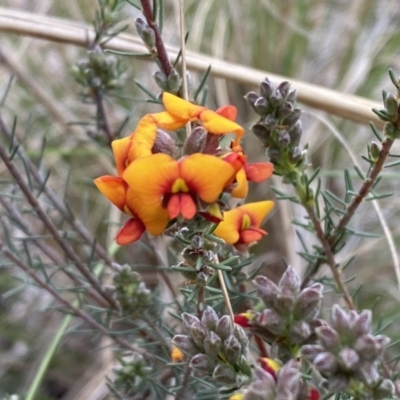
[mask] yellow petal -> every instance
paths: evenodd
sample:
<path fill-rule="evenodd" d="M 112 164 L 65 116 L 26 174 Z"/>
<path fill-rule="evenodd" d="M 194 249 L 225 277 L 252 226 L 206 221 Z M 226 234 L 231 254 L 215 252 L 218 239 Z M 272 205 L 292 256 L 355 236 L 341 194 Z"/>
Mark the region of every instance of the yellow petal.
<path fill-rule="evenodd" d="M 199 114 L 207 108 L 200 106 L 191 103 L 178 97 L 164 91 L 163 96 L 163 103 L 165 108 L 167 112 L 186 121 L 186 122 L 198 119 Z"/>
<path fill-rule="evenodd" d="M 129 152 L 132 142 L 132 136 L 131 136 L 120 139 L 114 140 L 111 145 L 112 147 L 118 175 L 121 176 L 126 167 L 128 163 L 128 156 Z"/>
<path fill-rule="evenodd" d="M 247 196 L 248 192 L 248 183 L 245 170 L 244 167 L 243 169 L 242 167 L 236 175 L 236 185 L 237 186 L 232 189 L 231 193 L 234 198 L 244 198 Z"/>
<path fill-rule="evenodd" d="M 262 202 L 249 203 L 239 207 L 238 208 L 243 212 L 250 216 L 252 223 L 253 227 L 259 228 L 264 219 L 274 207 L 274 201 L 260 201 Z"/>
<path fill-rule="evenodd" d="M 222 192 L 226 184 L 233 178 L 235 171 L 232 165 L 214 156 L 196 153 L 182 159 L 179 165 L 180 169 L 180 175 L 183 179 L 190 190 L 196 192 L 201 199 L 207 203 L 212 203 L 216 201 Z"/>
<path fill-rule="evenodd" d="M 139 122 L 135 130 L 132 135 L 132 144 L 129 151 L 128 158 L 128 164 L 135 160 L 139 158 L 148 156 L 152 154 L 151 151 L 154 145 L 156 138 L 157 126 L 154 119 L 152 118 L 151 114 L 146 114 Z"/>
<path fill-rule="evenodd" d="M 204 110 L 200 115 L 200 119 L 202 122 L 205 129 L 211 133 L 216 134 L 220 134 L 235 133 L 239 139 L 244 135 L 244 128 L 232 121 L 220 115 L 213 111 L 209 110 Z"/>
<path fill-rule="evenodd" d="M 173 115 L 167 112 L 163 112 L 159 113 L 151 114 L 152 117 L 157 126 L 157 127 L 168 130 L 176 130 L 182 128 L 187 122 L 187 121 L 183 119 Z"/>
<path fill-rule="evenodd" d="M 243 213 L 239 208 L 234 209 L 224 213 L 224 220 L 218 224 L 217 228 L 212 232 L 217 236 L 223 239 L 228 243 L 232 245 L 239 241 L 240 235 L 240 230 Z"/>
<path fill-rule="evenodd" d="M 174 160 L 168 155 L 162 153 L 158 153 L 148 157 L 140 158 L 130 164 L 123 174 L 123 178 L 129 186 L 127 194 L 127 204 L 143 222 L 150 233 L 157 236 L 163 232 L 169 220 L 167 211 L 162 205 L 162 199 L 165 194 L 170 192 L 174 182 L 179 176 L 178 162 Z"/>
<path fill-rule="evenodd" d="M 124 207 L 126 203 L 126 198 L 127 186 L 123 179 L 119 177 L 111 176 L 102 176 L 94 180 L 96 186 L 102 194 L 122 211 L 124 211 Z"/>

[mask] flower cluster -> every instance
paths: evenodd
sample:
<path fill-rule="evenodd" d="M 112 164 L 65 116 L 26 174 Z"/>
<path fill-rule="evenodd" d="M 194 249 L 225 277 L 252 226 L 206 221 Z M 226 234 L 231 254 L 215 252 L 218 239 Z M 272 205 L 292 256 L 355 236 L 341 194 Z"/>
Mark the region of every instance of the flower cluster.
<path fill-rule="evenodd" d="M 222 385 L 235 388 L 240 387 L 245 383 L 249 382 L 251 374 L 250 364 L 247 359 L 248 341 L 247 335 L 241 327 L 232 323 L 230 317 L 226 315 L 219 318 L 216 313 L 211 307 L 207 307 L 204 312 L 201 320 L 192 314 L 182 313 L 183 322 L 188 335 L 175 335 L 172 340 L 173 344 L 185 354 L 189 359 L 189 363 L 193 370 L 200 374 L 213 377 L 216 382 Z"/>
<path fill-rule="evenodd" d="M 331 326 L 326 323 L 315 329 L 319 344 L 303 345 L 301 352 L 304 358 L 310 361 L 326 380 L 326 385 L 329 390 L 336 392 L 346 391 L 350 388 L 369 398 L 378 399 L 389 397 L 394 394 L 394 383 L 389 379 L 384 379 L 379 372 L 378 365 L 384 349 L 391 340 L 386 336 L 370 334 L 372 315 L 370 310 L 363 310 L 360 314 L 353 310 L 347 312 L 337 305 L 333 305 Z"/>
<path fill-rule="evenodd" d="M 153 235 L 161 235 L 168 226 L 179 220 L 192 220 L 196 217 L 200 216 L 214 222 L 222 222 L 216 231 L 216 235 L 234 245 L 246 244 L 259 240 L 266 232 L 260 229 L 261 222 L 273 207 L 273 203 L 269 201 L 251 204 L 223 213 L 225 205 L 221 201 L 221 195 L 226 192 L 237 198 L 246 197 L 248 190 L 248 181 L 262 182 L 272 174 L 273 169 L 270 163 L 247 164 L 240 142 L 244 132 L 243 128 L 235 122 L 236 110 L 233 106 L 225 106 L 214 112 L 204 107 L 193 104 L 164 91 L 162 98 L 165 112 L 145 115 L 139 122 L 135 130 L 130 136 L 111 142 L 118 176 L 102 176 L 96 179 L 95 183 L 99 190 L 116 206 L 131 217 L 119 231 L 116 238 L 118 244 L 123 245 L 138 240 L 146 230 Z M 182 147 L 186 153 L 180 157 L 178 148 L 169 134 L 162 130 L 174 131 L 181 128 L 194 121 L 197 125 Z M 219 139 L 222 135 L 231 133 L 237 135 L 227 150 L 218 147 Z"/>
<path fill-rule="evenodd" d="M 316 283 L 300 291 L 300 280 L 293 268 L 289 266 L 283 275 L 278 286 L 264 276 L 257 276 L 254 281 L 258 295 L 267 307 L 260 312 L 254 311 L 237 315 L 235 318 L 235 322 L 243 327 L 247 327 L 254 333 L 264 338 L 268 343 L 277 344 L 276 348 L 280 353 L 275 355 L 281 359 L 290 358 L 293 348 L 312 339 L 314 327 L 321 323 L 316 319 L 321 304 L 323 285 Z"/>

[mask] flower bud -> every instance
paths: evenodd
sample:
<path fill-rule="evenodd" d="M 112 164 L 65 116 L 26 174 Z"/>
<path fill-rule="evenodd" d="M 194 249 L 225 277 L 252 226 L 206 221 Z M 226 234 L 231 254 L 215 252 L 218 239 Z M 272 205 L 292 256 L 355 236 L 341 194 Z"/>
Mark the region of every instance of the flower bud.
<path fill-rule="evenodd" d="M 392 340 L 388 337 L 384 335 L 377 335 L 373 338 L 375 338 L 375 340 L 382 349 L 386 347 L 391 341 Z"/>
<path fill-rule="evenodd" d="M 376 399 L 391 398 L 394 394 L 395 390 L 395 386 L 393 382 L 389 379 L 384 379 L 380 385 L 374 391 L 374 399 Z"/>
<path fill-rule="evenodd" d="M 213 331 L 216 327 L 218 322 L 218 316 L 214 309 L 209 306 L 207 306 L 205 310 L 203 312 L 203 316 L 201 317 L 201 321 L 207 328 L 208 329 Z"/>
<path fill-rule="evenodd" d="M 279 121 L 271 114 L 265 118 L 263 122 L 266 128 L 266 129 L 271 130 L 275 129 L 278 124 Z"/>
<path fill-rule="evenodd" d="M 207 354 L 208 355 L 213 358 L 217 358 L 221 348 L 221 339 L 215 332 L 211 331 L 209 331 L 204 341 L 204 349 Z"/>
<path fill-rule="evenodd" d="M 268 145 L 270 141 L 271 133 L 263 124 L 258 123 L 254 125 L 251 128 L 252 131 L 261 142 L 266 146 Z"/>
<path fill-rule="evenodd" d="M 169 91 L 168 81 L 166 75 L 161 70 L 157 70 L 153 75 L 155 81 L 158 86 L 164 91 Z"/>
<path fill-rule="evenodd" d="M 292 148 L 289 154 L 289 161 L 293 164 L 297 164 L 303 157 L 303 160 L 306 156 L 306 149 L 303 153 L 300 148 L 296 146 L 297 147 Z"/>
<path fill-rule="evenodd" d="M 331 327 L 327 325 L 326 325 L 315 329 L 316 334 L 321 344 L 325 349 L 329 351 L 336 352 L 338 349 L 340 345 L 340 339 L 338 333 Z"/>
<path fill-rule="evenodd" d="M 342 349 L 338 355 L 338 362 L 341 368 L 347 372 L 350 372 L 354 370 L 357 366 L 360 360 L 358 353 L 354 350 L 346 347 L 347 348 Z"/>
<path fill-rule="evenodd" d="M 278 119 L 282 119 L 284 118 L 293 112 L 294 108 L 291 102 L 285 102 L 277 109 L 276 114 L 276 115 Z"/>
<path fill-rule="evenodd" d="M 302 356 L 308 360 L 308 361 L 313 362 L 317 355 L 324 352 L 325 350 L 322 346 L 318 345 L 304 345 L 303 347 L 302 345 L 301 352 Z"/>
<path fill-rule="evenodd" d="M 369 158 L 375 163 L 378 161 L 380 153 L 380 148 L 378 144 L 376 142 L 372 141 L 368 146 L 368 150 Z"/>
<path fill-rule="evenodd" d="M 146 23 L 143 19 L 139 18 L 138 17 L 135 21 L 136 28 L 138 32 L 139 35 L 149 50 L 152 51 L 155 47 L 155 34 L 153 30 Z"/>
<path fill-rule="evenodd" d="M 278 164 L 282 157 L 280 149 L 275 147 L 269 147 L 268 150 L 268 155 L 270 159 L 271 162 L 276 163 Z"/>
<path fill-rule="evenodd" d="M 282 147 L 286 147 L 290 142 L 290 137 L 287 131 L 285 130 L 284 130 L 279 131 L 279 132 L 277 140 L 280 146 Z"/>
<path fill-rule="evenodd" d="M 235 325 L 233 329 L 233 334 L 239 342 L 242 348 L 242 352 L 244 352 L 246 348 L 247 350 L 248 343 L 249 341 L 245 331 L 243 330 L 241 326 Z"/>
<path fill-rule="evenodd" d="M 261 97 L 256 93 L 254 92 L 248 92 L 244 97 L 256 113 L 258 113 L 258 111 L 256 107 L 255 106 L 256 101 Z"/>
<path fill-rule="evenodd" d="M 324 352 L 319 354 L 314 358 L 313 364 L 323 375 L 328 376 L 332 376 L 337 371 L 338 365 L 335 357 L 332 353 L 326 352 Z"/>
<path fill-rule="evenodd" d="M 354 328 L 356 335 L 357 336 L 358 336 L 369 333 L 371 329 L 372 325 L 372 314 L 371 310 L 363 310 L 358 316 L 356 323 L 354 324 Z"/>
<path fill-rule="evenodd" d="M 258 114 L 262 116 L 267 114 L 268 112 L 268 104 L 267 100 L 263 97 L 260 97 L 255 101 L 254 106 L 256 109 Z"/>
<path fill-rule="evenodd" d="M 385 135 L 389 137 L 391 137 L 396 134 L 396 129 L 393 123 L 389 122 L 386 122 L 383 130 Z"/>
<path fill-rule="evenodd" d="M 355 371 L 354 375 L 353 373 L 354 378 L 362 382 L 366 385 L 371 387 L 377 384 L 381 378 L 375 366 L 371 363 L 363 363 L 361 367 Z"/>
<path fill-rule="evenodd" d="M 298 121 L 288 129 L 288 131 L 292 145 L 297 146 L 300 142 L 300 141 L 302 134 L 302 125 L 301 121 Z"/>
<path fill-rule="evenodd" d="M 236 379 L 236 374 L 234 369 L 230 365 L 224 364 L 218 364 L 215 368 L 213 372 L 213 377 L 218 383 L 230 385 L 229 384 L 235 383 Z"/>
<path fill-rule="evenodd" d="M 337 374 L 329 379 L 328 384 L 328 389 L 336 393 L 345 391 L 349 384 L 349 377 L 343 374 Z"/>
<path fill-rule="evenodd" d="M 275 380 L 278 372 L 281 368 L 281 364 L 278 362 L 274 360 L 269 358 L 264 357 L 259 359 L 258 360 L 262 369 L 273 376 Z"/>
<path fill-rule="evenodd" d="M 183 147 L 183 151 L 185 155 L 190 155 L 196 153 L 202 153 L 206 143 L 207 137 L 207 132 L 205 128 L 201 126 L 197 126 L 199 127 L 194 128 L 192 132 L 186 139 Z"/>
<path fill-rule="evenodd" d="M 307 340 L 311 335 L 311 330 L 310 326 L 306 321 L 300 320 L 301 321 L 297 321 L 291 325 L 289 332 L 289 339 L 292 343 L 299 344 Z"/>
<path fill-rule="evenodd" d="M 300 390 L 300 380 L 301 376 L 298 363 L 295 361 L 291 360 L 283 366 L 280 370 L 278 374 L 278 381 L 276 390 L 277 392 L 276 399 L 281 399 L 281 400 L 289 398 L 296 398 Z M 285 396 L 282 395 L 285 393 L 289 394 Z"/>
<path fill-rule="evenodd" d="M 190 333 L 192 337 L 193 340 L 198 347 L 202 349 L 204 341 L 207 335 L 207 332 L 205 326 L 199 321 L 192 323 L 190 330 Z"/>
<path fill-rule="evenodd" d="M 297 99 L 297 91 L 295 90 L 290 90 L 286 98 L 286 101 L 291 103 L 294 104 Z"/>
<path fill-rule="evenodd" d="M 283 98 L 281 93 L 279 90 L 275 90 L 271 96 L 270 95 L 269 101 L 271 106 L 276 109 L 277 108 L 282 104 L 284 99 Z"/>
<path fill-rule="evenodd" d="M 172 69 L 167 79 L 168 83 L 169 91 L 173 93 L 177 93 L 179 90 L 182 84 L 182 80 L 179 74 L 174 67 Z"/>
<path fill-rule="evenodd" d="M 350 325 L 349 317 L 345 310 L 340 307 L 339 305 L 335 304 L 334 304 L 332 309 L 332 313 L 331 322 L 334 329 L 340 334 L 346 334 L 349 330 L 349 323 Z"/>
<path fill-rule="evenodd" d="M 299 277 L 291 266 L 288 266 L 286 270 L 282 276 L 279 283 L 279 287 L 282 294 L 282 295 L 290 297 L 294 297 L 298 295 L 300 290 L 300 285 L 301 283 Z"/>
<path fill-rule="evenodd" d="M 234 320 L 235 324 L 239 325 L 240 327 L 247 328 L 252 326 L 251 321 L 254 316 L 254 313 L 247 312 L 247 313 L 236 314 L 234 317 Z"/>
<path fill-rule="evenodd" d="M 195 316 L 191 314 L 184 312 L 182 315 L 182 317 L 183 323 L 187 331 L 190 332 L 191 326 L 196 322 L 200 322 L 200 320 Z"/>
<path fill-rule="evenodd" d="M 231 320 L 229 316 L 228 315 L 224 315 L 218 322 L 215 329 L 216 334 L 222 339 L 224 340 L 228 338 L 233 332 L 233 328 Z"/>
<path fill-rule="evenodd" d="M 191 358 L 189 366 L 195 370 L 205 373 L 211 374 L 213 369 L 215 365 L 214 361 L 208 356 L 204 354 L 197 354 Z"/>
<path fill-rule="evenodd" d="M 318 315 L 321 303 L 323 286 L 319 284 L 315 284 L 310 287 L 308 287 L 301 291 L 301 292 L 297 299 L 294 310 L 294 314 L 297 319 L 309 320 L 313 319 Z"/>
<path fill-rule="evenodd" d="M 389 93 L 386 98 L 385 103 L 385 107 L 389 115 L 390 114 L 392 116 L 397 116 L 398 110 L 398 104 L 396 98 L 390 93 Z"/>
<path fill-rule="evenodd" d="M 285 117 L 282 121 L 282 123 L 283 125 L 292 126 L 300 119 L 302 111 L 300 109 L 296 108 L 295 108 L 292 113 Z"/>
<path fill-rule="evenodd" d="M 185 335 L 175 335 L 172 339 L 172 344 L 174 345 L 184 353 L 190 355 L 197 354 L 198 350 L 195 344 L 191 338 Z"/>
<path fill-rule="evenodd" d="M 241 354 L 241 346 L 239 342 L 235 337 L 236 336 L 232 335 L 229 338 L 224 341 L 223 351 L 226 359 L 230 364 L 235 364 L 239 358 Z"/>
<path fill-rule="evenodd" d="M 290 87 L 290 83 L 287 81 L 282 81 L 277 88 L 277 92 L 278 90 L 281 94 L 283 99 L 287 99 L 286 98 L 289 93 Z"/>
<path fill-rule="evenodd" d="M 270 280 L 266 277 L 261 275 L 257 275 L 253 281 L 253 284 L 256 286 L 258 295 L 264 303 L 266 307 L 274 308 L 276 305 L 276 297 L 280 292 L 278 287 Z"/>
<path fill-rule="evenodd" d="M 265 328 L 275 335 L 279 335 L 284 333 L 285 329 L 285 323 L 283 319 L 275 310 L 271 309 L 265 309 L 258 315 L 257 320 L 258 324 Z"/>
<path fill-rule="evenodd" d="M 160 129 L 157 129 L 156 134 L 156 138 L 153 146 L 152 151 L 153 154 L 158 153 L 162 153 L 170 155 L 172 157 L 175 155 L 177 148 L 175 145 L 174 141 L 170 136 L 169 134 Z"/>
<path fill-rule="evenodd" d="M 274 90 L 274 86 L 272 82 L 267 78 L 265 78 L 260 84 L 260 92 L 263 97 L 267 99 L 271 96 Z"/>

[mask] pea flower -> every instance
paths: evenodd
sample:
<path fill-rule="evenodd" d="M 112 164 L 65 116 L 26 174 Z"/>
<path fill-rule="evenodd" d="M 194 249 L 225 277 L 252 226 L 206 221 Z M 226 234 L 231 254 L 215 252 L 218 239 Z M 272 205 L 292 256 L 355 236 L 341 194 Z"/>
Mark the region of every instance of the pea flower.
<path fill-rule="evenodd" d="M 220 222 L 214 232 L 215 235 L 223 239 L 228 243 L 237 246 L 244 244 L 246 245 L 261 239 L 267 232 L 261 229 L 260 226 L 264 218 L 267 216 L 274 206 L 273 201 L 263 201 L 259 202 L 246 204 L 224 213 L 224 220 Z"/>

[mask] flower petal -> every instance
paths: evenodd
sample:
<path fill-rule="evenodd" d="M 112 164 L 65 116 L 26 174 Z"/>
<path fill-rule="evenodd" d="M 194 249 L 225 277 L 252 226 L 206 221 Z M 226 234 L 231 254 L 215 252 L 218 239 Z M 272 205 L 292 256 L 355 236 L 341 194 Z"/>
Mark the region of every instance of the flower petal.
<path fill-rule="evenodd" d="M 242 211 L 238 208 L 233 209 L 224 213 L 224 220 L 220 223 L 218 225 L 214 232 L 215 235 L 223 239 L 230 244 L 234 244 L 239 241 L 240 236 L 240 232 L 239 232 L 243 215 Z"/>
<path fill-rule="evenodd" d="M 252 181 L 258 183 L 263 181 L 267 179 L 272 175 L 273 171 L 273 164 L 271 163 L 253 163 L 251 164 L 247 164 L 244 166 L 247 178 L 247 180 Z"/>
<path fill-rule="evenodd" d="M 254 242 L 261 240 L 263 236 L 267 234 L 267 232 L 258 228 L 249 228 L 240 232 L 240 242 L 246 244 Z"/>
<path fill-rule="evenodd" d="M 163 112 L 159 113 L 151 114 L 152 117 L 157 126 L 157 127 L 168 130 L 174 130 L 179 129 L 186 125 L 187 121 L 186 120 L 179 117 L 173 115 L 167 112 Z"/>
<path fill-rule="evenodd" d="M 241 168 L 236 175 L 236 186 L 232 189 L 231 193 L 234 198 L 244 198 L 247 196 L 248 192 L 248 184 L 245 169 Z"/>
<path fill-rule="evenodd" d="M 96 186 L 102 194 L 122 211 L 124 211 L 124 207 L 126 203 L 127 185 L 121 177 L 110 176 L 106 175 L 107 176 L 102 176 L 94 180 Z"/>
<path fill-rule="evenodd" d="M 135 218 L 130 218 L 123 226 L 118 232 L 116 236 L 116 240 L 117 244 L 122 246 L 137 241 L 142 235 L 146 229 L 143 223 L 139 219 Z"/>
<path fill-rule="evenodd" d="M 128 164 L 128 157 L 129 153 L 132 143 L 132 135 L 121 139 L 114 140 L 111 144 L 113 152 L 117 170 L 118 176 L 121 176 L 123 172 Z"/>
<path fill-rule="evenodd" d="M 235 106 L 231 105 L 226 105 L 217 109 L 215 112 L 216 113 L 232 121 L 235 121 L 237 116 L 237 109 Z"/>
<path fill-rule="evenodd" d="M 123 174 L 123 178 L 129 186 L 127 194 L 127 204 L 143 222 L 150 233 L 154 235 L 158 235 L 162 233 L 166 226 L 169 220 L 167 210 L 162 207 L 162 198 L 165 194 L 169 193 L 173 184 L 179 178 L 179 171 L 178 162 L 174 160 L 168 155 L 162 153 L 158 153 L 147 157 L 137 159 L 130 164 Z"/>
<path fill-rule="evenodd" d="M 191 190 L 198 194 L 201 199 L 207 203 L 212 203 L 216 201 L 222 192 L 226 184 L 234 177 L 235 171 L 232 165 L 214 156 L 196 153 L 182 159 L 179 165 L 180 169 L 180 175 Z"/>
<path fill-rule="evenodd" d="M 189 102 L 171 94 L 167 92 L 163 92 L 163 103 L 166 111 L 174 116 L 178 117 L 187 122 L 198 119 L 198 115 L 204 110 L 206 109 L 205 107 L 196 105 Z"/>
<path fill-rule="evenodd" d="M 151 114 L 147 114 L 139 121 L 134 132 L 132 134 L 132 144 L 129 151 L 128 158 L 128 164 L 135 160 L 139 158 L 148 156 L 152 154 L 152 149 L 154 145 L 156 139 L 157 131 L 157 126 L 154 119 Z"/>
<path fill-rule="evenodd" d="M 259 228 L 264 219 L 274 207 L 274 201 L 260 201 L 262 202 L 249 203 L 238 207 L 242 212 L 250 216 L 253 228 Z"/>
<path fill-rule="evenodd" d="M 195 216 L 197 212 L 197 208 L 190 194 L 186 193 L 177 193 L 172 195 L 168 202 L 167 208 L 170 219 L 176 218 L 180 215 L 187 220 L 191 220 Z"/>
<path fill-rule="evenodd" d="M 207 110 L 202 111 L 199 118 L 202 122 L 205 129 L 211 133 L 215 134 L 219 134 L 236 133 L 237 137 L 240 138 L 244 135 L 244 131 L 243 127 L 232 121 L 220 115 L 213 111 L 205 109 Z"/>

